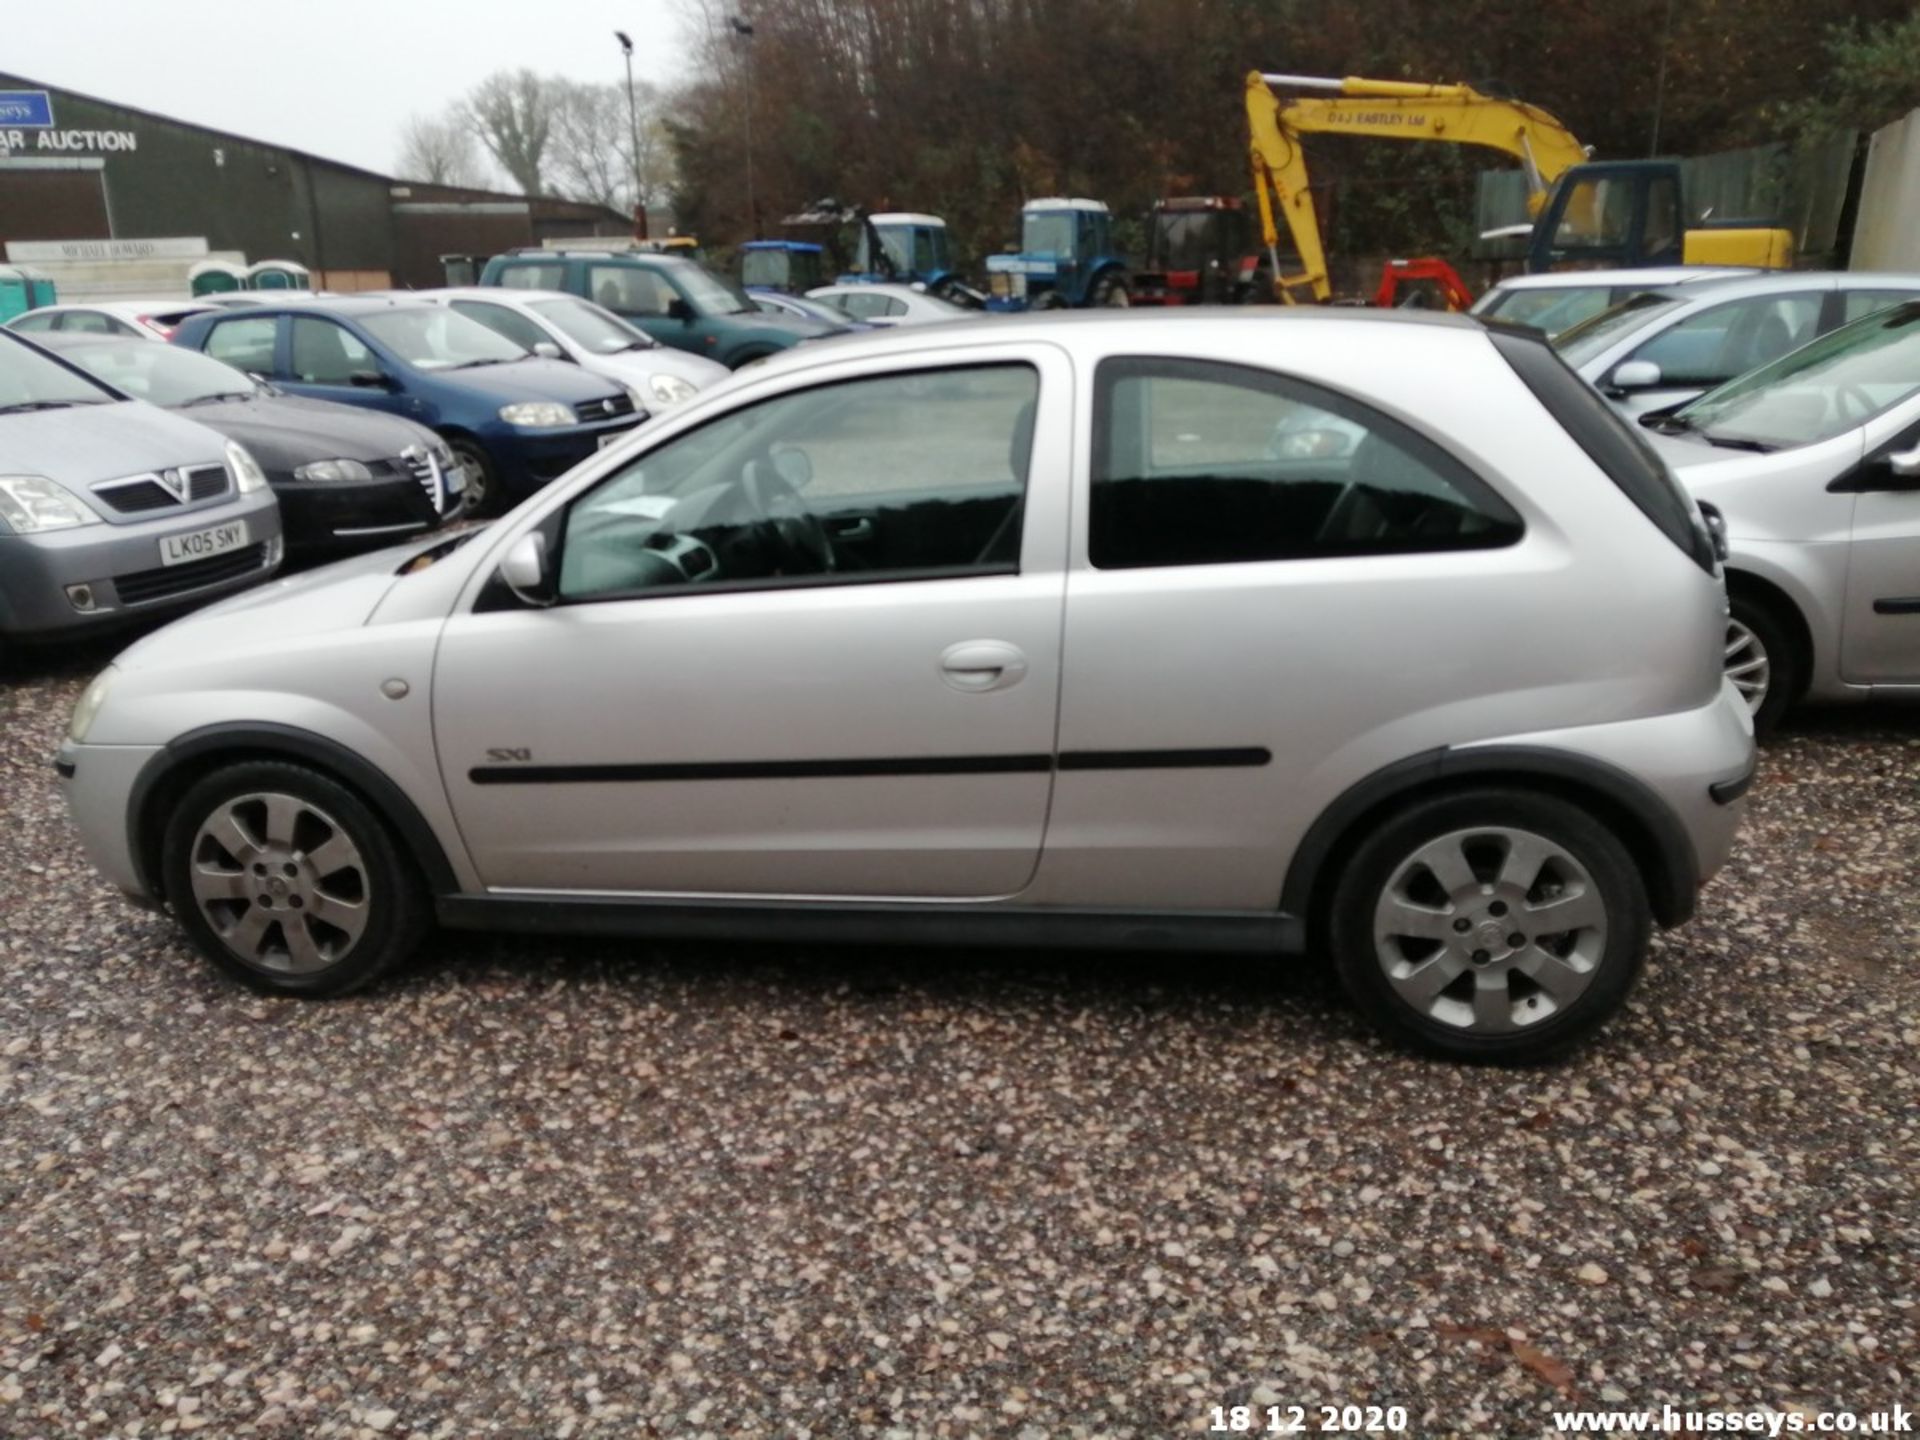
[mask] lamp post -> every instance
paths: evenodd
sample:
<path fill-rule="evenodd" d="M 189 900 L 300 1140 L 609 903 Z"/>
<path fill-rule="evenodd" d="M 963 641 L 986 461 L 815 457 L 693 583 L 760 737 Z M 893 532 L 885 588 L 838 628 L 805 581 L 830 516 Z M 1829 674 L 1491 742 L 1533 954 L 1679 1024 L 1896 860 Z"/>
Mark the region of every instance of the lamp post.
<path fill-rule="evenodd" d="M 636 103 L 633 73 L 633 43 L 625 31 L 615 30 L 615 34 L 625 58 L 626 86 L 630 125 L 630 139 L 633 170 L 633 215 L 638 239 L 645 240 L 649 238 L 647 217 L 642 181 Z"/>
<path fill-rule="evenodd" d="M 743 16 L 729 16 L 729 24 L 733 31 L 747 43 L 747 98 L 745 110 L 746 174 L 748 219 L 751 239 L 759 236 L 754 185 L 753 150 L 753 115 L 755 95 L 752 39 L 755 33 L 753 24 Z"/>

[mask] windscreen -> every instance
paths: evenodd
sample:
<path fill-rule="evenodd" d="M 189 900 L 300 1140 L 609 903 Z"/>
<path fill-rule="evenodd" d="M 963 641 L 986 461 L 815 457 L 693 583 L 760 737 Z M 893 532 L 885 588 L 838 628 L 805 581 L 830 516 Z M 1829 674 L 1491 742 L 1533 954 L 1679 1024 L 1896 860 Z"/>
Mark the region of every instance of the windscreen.
<path fill-rule="evenodd" d="M 124 393 L 164 407 L 177 407 L 226 398 L 249 399 L 259 392 L 254 381 L 237 369 L 198 352 L 139 340 L 79 345 L 66 352 L 68 358 Z"/>
<path fill-rule="evenodd" d="M 521 360 L 527 357 L 525 349 L 485 326 L 445 307 L 423 307 L 382 311 L 359 317 L 366 330 L 409 364 L 424 370 L 448 369 Z"/>
<path fill-rule="evenodd" d="M 603 355 L 653 347 L 654 342 L 642 332 L 597 305 L 574 298 L 532 302 L 530 308 L 552 326 L 592 353 Z"/>
<path fill-rule="evenodd" d="M 117 398 L 101 387 L 32 349 L 25 343 L 9 337 L 0 340 L 0 413 L 104 403 Z"/>
<path fill-rule="evenodd" d="M 1554 337 L 1553 346 L 1567 365 L 1577 370 L 1609 349 L 1617 342 L 1643 330 L 1687 303 L 1683 299 L 1656 292 L 1649 292 L 1631 298 L 1563 331 Z"/>
<path fill-rule="evenodd" d="M 1920 392 L 1920 301 L 1870 315 L 1721 386 L 1674 414 L 1669 423 L 1721 444 L 1778 450 L 1816 443 L 1853 429 Z"/>

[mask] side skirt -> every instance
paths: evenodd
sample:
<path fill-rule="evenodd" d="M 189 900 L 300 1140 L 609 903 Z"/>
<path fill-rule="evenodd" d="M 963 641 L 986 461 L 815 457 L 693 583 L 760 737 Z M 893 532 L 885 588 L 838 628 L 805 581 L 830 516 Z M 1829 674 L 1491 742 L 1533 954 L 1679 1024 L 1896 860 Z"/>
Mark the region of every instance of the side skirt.
<path fill-rule="evenodd" d="M 487 894 L 440 896 L 435 903 L 439 923 L 448 928 L 506 931 L 525 934 L 670 939 L 718 939 L 849 944 L 914 944 L 1022 948 L 1060 948 L 1223 953 L 1299 953 L 1304 949 L 1305 927 L 1298 918 L 1277 912 L 1244 911 L 1213 912 L 1127 911 L 1092 908 L 985 906 L 875 902 L 770 902 L 750 900 L 675 900 Z"/>

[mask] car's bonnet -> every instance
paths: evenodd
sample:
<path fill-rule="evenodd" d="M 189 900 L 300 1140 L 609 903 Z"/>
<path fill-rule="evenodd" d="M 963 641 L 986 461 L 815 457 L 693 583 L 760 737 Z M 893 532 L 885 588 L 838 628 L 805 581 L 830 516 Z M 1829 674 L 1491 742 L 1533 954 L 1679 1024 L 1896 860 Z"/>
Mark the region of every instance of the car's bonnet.
<path fill-rule="evenodd" d="M 418 542 L 367 553 L 289 577 L 278 579 L 214 603 L 139 640 L 114 662 L 124 669 L 163 667 L 177 662 L 202 663 L 211 655 L 236 659 L 251 650 L 283 650 L 305 637 L 360 628 L 397 579 L 399 566 L 424 547 Z"/>
<path fill-rule="evenodd" d="M 409 446 L 427 444 L 434 438 L 429 432 L 399 417 L 360 408 L 291 396 L 275 396 L 194 407 L 192 418 L 242 443 L 267 468 L 287 468 L 316 460 L 340 458 L 371 460 L 393 457 Z"/>
<path fill-rule="evenodd" d="M 0 415 L 0 474 L 39 474 L 72 487 L 176 466 L 218 463 L 224 458 L 224 438 L 209 428 L 141 401 L 133 400 L 61 409 Z"/>
<path fill-rule="evenodd" d="M 584 372 L 579 366 L 536 356 L 501 364 L 468 368 L 422 369 L 415 372 L 436 383 L 454 385 L 491 397 L 503 405 L 517 401 L 550 399 L 570 404 L 605 397 L 613 391 L 607 379 Z"/>

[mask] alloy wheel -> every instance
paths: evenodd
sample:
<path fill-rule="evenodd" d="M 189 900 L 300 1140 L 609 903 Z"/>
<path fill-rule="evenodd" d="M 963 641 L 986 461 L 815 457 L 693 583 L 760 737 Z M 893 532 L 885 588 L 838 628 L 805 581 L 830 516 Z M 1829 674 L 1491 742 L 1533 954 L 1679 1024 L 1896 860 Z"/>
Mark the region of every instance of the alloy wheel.
<path fill-rule="evenodd" d="M 1758 713 L 1765 703 L 1772 676 L 1772 660 L 1764 644 L 1755 631 L 1735 618 L 1729 618 L 1725 639 L 1724 662 L 1725 673 L 1753 712 Z"/>
<path fill-rule="evenodd" d="M 1375 907 L 1373 934 L 1376 958 L 1396 995 L 1421 1016 L 1464 1033 L 1493 1035 L 1525 1030 L 1567 1010 L 1592 983 L 1607 948 L 1608 908 L 1589 872 L 1564 846 L 1526 829 L 1494 826 L 1448 833 L 1423 844 L 1395 868 Z"/>
<path fill-rule="evenodd" d="M 192 846 L 188 875 L 195 903 L 222 943 L 249 967 L 284 974 L 306 974 L 338 964 L 352 951 L 368 926 L 370 870 L 358 844 L 335 819 L 308 801 L 283 793 L 247 793 L 223 802 L 200 826 Z"/>

